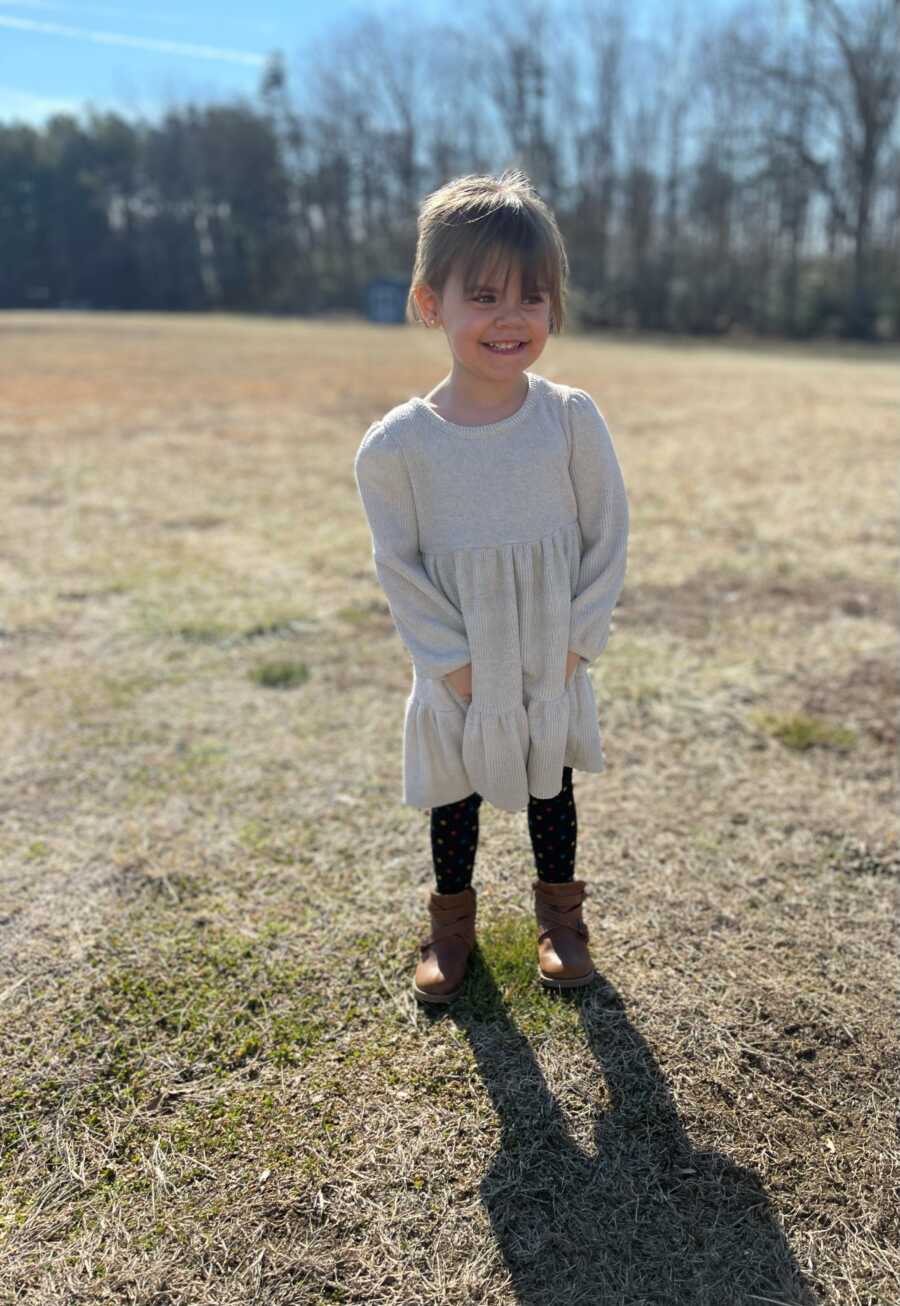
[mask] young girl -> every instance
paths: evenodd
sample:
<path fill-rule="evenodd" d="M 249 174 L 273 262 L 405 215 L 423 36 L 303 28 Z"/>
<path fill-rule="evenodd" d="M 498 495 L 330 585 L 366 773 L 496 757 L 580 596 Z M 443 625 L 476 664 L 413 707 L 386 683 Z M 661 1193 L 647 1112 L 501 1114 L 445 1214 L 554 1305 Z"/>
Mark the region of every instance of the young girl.
<path fill-rule="evenodd" d="M 596 703 L 587 667 L 604 650 L 626 570 L 629 511 L 622 475 L 606 422 L 589 394 L 528 370 L 563 323 L 568 258 L 554 217 L 521 170 L 508 170 L 499 177 L 467 175 L 427 196 L 419 211 L 417 248 L 406 317 L 446 333 L 451 371 L 429 394 L 400 403 L 368 428 L 354 460 L 355 478 L 372 535 L 374 567 L 414 669 L 403 733 L 403 803 L 429 811 L 436 889 L 428 898 L 431 928 L 421 947 L 412 988 L 422 1002 L 448 1002 L 459 993 L 474 940 L 476 892 L 472 885 L 482 799 L 506 811 L 526 810 L 537 875 L 532 885 L 538 927 L 537 976 L 549 988 L 587 985 L 595 976 L 582 909 L 588 884 L 574 875 L 577 823 L 571 771 L 605 769 Z"/>

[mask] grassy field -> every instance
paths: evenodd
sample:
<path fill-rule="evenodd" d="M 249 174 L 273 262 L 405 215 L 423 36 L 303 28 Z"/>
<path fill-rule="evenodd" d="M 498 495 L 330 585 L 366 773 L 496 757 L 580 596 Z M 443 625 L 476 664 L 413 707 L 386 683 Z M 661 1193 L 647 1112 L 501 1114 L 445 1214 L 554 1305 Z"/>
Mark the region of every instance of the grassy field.
<path fill-rule="evenodd" d="M 508 1306 L 894 1306 L 900 1297 L 896 1132 L 898 935 L 897 610 L 899 351 L 590 337 L 553 340 L 533 370 L 590 390 L 613 431 L 633 513 L 629 571 L 607 652 L 591 667 L 608 759 L 603 775 L 576 774 L 579 872 L 593 887 L 585 910 L 601 980 L 580 995 L 552 996 L 537 986 L 526 817 L 483 806 L 477 869 L 480 941 L 464 998 L 447 1013 L 419 1012 L 409 988 L 432 878 L 427 814 L 400 804 L 401 726 L 411 670 L 375 576 L 352 461 L 368 423 L 446 374 L 444 337 L 341 319 L 324 324 L 217 318 L 9 312 L 0 316 L 0 709 L 4 726 L 0 810 L 1 1300 L 37 1306 L 367 1303 Z"/>

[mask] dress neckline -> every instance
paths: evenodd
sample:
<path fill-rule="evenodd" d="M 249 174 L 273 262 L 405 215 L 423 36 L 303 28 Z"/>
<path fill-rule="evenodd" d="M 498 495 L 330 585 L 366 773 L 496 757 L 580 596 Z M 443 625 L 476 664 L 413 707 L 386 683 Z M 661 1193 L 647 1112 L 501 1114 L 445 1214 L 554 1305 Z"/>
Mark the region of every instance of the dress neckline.
<path fill-rule="evenodd" d="M 415 396 L 413 402 L 425 412 L 440 428 L 464 434 L 485 434 L 513 427 L 529 414 L 535 402 L 537 393 L 537 383 L 535 374 L 529 371 L 524 371 L 528 384 L 528 392 L 520 408 L 514 413 L 493 423 L 478 425 L 465 425 L 451 422 L 437 414 L 425 401 L 423 397 Z"/>

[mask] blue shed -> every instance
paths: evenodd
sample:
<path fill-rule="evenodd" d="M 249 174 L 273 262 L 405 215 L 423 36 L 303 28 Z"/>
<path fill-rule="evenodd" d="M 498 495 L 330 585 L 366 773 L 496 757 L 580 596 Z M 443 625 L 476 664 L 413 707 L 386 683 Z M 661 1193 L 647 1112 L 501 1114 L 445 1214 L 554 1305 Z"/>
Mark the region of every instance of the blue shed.
<path fill-rule="evenodd" d="M 407 297 L 409 292 L 409 282 L 387 278 L 377 278 L 369 282 L 364 293 L 366 314 L 370 321 L 385 323 L 404 323 Z"/>

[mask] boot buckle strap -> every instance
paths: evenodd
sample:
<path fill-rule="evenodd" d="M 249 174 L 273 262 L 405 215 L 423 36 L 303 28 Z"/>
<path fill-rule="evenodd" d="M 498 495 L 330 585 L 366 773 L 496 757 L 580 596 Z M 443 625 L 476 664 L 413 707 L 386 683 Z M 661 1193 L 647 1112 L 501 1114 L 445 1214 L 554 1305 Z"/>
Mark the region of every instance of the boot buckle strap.
<path fill-rule="evenodd" d="M 539 942 L 543 941 L 546 937 L 552 936 L 553 931 L 561 927 L 573 930 L 577 934 L 587 941 L 590 937 L 588 927 L 583 921 L 577 922 L 570 922 L 556 921 L 544 927 L 539 935 Z"/>
<path fill-rule="evenodd" d="M 565 911 L 559 909 L 548 903 L 539 903 L 537 910 L 537 917 L 542 927 L 560 925 L 579 930 L 586 928 L 580 910 L 576 908 Z"/>
<path fill-rule="evenodd" d="M 443 940 L 453 937 L 461 939 L 464 944 L 470 945 L 470 938 L 461 930 L 453 928 L 452 922 L 450 925 L 439 927 L 433 931 L 430 937 L 420 943 L 420 952 L 424 955 L 425 950 L 432 945 Z"/>

